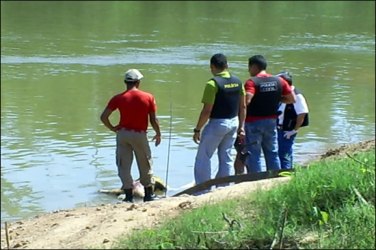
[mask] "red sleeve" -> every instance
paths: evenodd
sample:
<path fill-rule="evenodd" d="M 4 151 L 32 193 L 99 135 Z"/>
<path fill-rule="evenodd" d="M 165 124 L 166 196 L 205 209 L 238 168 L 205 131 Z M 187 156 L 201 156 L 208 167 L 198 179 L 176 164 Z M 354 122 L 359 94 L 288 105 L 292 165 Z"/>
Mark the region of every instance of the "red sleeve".
<path fill-rule="evenodd" d="M 246 81 L 245 84 L 245 91 L 254 95 L 256 91 L 255 84 L 251 79 L 250 79 Z"/>
<path fill-rule="evenodd" d="M 118 100 L 117 96 L 113 96 L 115 97 L 112 97 L 110 101 L 108 102 L 107 107 L 109 109 L 113 111 L 114 110 L 118 108 Z"/>
<path fill-rule="evenodd" d="M 292 93 L 292 90 L 290 86 L 287 81 L 280 77 L 278 78 L 281 80 L 282 86 L 282 95 L 287 95 Z"/>

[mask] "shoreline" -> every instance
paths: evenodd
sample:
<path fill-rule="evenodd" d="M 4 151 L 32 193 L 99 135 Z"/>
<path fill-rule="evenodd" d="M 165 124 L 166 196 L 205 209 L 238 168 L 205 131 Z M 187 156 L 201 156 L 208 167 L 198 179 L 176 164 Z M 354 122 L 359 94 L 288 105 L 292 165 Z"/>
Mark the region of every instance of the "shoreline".
<path fill-rule="evenodd" d="M 159 225 L 167 218 L 179 215 L 183 211 L 197 207 L 209 202 L 214 202 L 225 199 L 244 195 L 249 192 L 255 191 L 260 189 L 265 190 L 284 183 L 288 181 L 290 177 L 282 177 L 248 182 L 244 182 L 213 190 L 206 194 L 198 196 L 183 195 L 176 197 L 168 197 L 152 202 L 130 204 L 121 202 L 114 204 L 101 204 L 93 206 L 79 207 L 46 213 L 30 218 L 22 220 L 7 222 L 10 242 L 10 247 L 23 249 L 26 248 L 38 249 L 49 248 L 62 248 L 81 249 L 95 246 L 105 248 L 109 248 L 114 241 L 121 235 L 127 234 L 144 227 L 153 227 Z M 365 151 L 375 147 L 375 139 L 364 141 L 354 144 L 344 145 L 329 150 L 313 161 L 336 157 L 342 157 L 355 152 Z M 2 220 L 1 237 L 1 249 L 7 249 L 6 234 L 3 221 Z"/>

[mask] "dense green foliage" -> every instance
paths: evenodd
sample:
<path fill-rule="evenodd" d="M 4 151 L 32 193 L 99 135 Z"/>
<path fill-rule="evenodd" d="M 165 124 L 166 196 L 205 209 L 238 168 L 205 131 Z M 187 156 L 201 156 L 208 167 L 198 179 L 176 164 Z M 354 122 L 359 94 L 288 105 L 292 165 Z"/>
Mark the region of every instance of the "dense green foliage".
<path fill-rule="evenodd" d="M 247 197 L 241 198 L 204 206 L 185 213 L 177 218 L 168 221 L 159 229 L 149 229 L 140 231 L 129 237 L 120 241 L 116 248 L 139 249 L 224 249 L 253 248 L 296 248 L 315 249 L 342 248 L 375 249 L 375 155 L 373 151 L 358 153 L 344 158 L 330 159 L 312 163 L 307 169 L 298 168 L 288 183 L 268 191 L 253 192 Z"/>

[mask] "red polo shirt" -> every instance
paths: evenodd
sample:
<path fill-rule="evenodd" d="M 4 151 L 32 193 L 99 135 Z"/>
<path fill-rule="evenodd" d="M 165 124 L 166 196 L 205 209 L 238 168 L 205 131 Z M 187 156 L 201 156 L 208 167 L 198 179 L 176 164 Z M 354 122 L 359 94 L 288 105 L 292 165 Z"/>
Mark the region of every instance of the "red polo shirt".
<path fill-rule="evenodd" d="M 157 109 L 155 99 L 152 94 L 142 91 L 138 89 L 131 89 L 133 90 L 126 91 L 111 98 L 111 99 L 106 107 L 112 110 L 119 109 L 120 115 L 120 119 L 119 126 L 126 129 L 130 130 L 134 130 L 140 132 L 146 132 L 148 127 L 149 113 L 156 112 Z"/>

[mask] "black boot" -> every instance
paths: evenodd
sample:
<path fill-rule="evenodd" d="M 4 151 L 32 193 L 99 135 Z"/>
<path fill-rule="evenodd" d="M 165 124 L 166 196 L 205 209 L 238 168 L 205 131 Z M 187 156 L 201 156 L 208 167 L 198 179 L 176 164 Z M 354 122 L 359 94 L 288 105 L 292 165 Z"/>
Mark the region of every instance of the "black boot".
<path fill-rule="evenodd" d="M 156 195 L 155 195 L 153 191 L 153 187 L 151 186 L 147 187 L 144 188 L 145 191 L 144 202 L 157 200 L 158 199 Z"/>
<path fill-rule="evenodd" d="M 125 194 L 125 198 L 123 200 L 124 202 L 128 202 L 133 203 L 133 190 L 131 189 L 124 189 Z"/>

